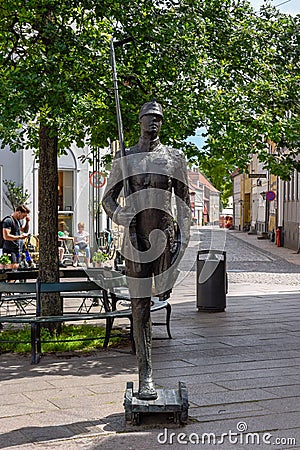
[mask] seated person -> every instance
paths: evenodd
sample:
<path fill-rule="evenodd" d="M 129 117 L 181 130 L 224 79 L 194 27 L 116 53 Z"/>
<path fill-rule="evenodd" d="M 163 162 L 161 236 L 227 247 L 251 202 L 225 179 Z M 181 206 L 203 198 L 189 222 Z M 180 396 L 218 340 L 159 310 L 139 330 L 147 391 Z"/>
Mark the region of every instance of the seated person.
<path fill-rule="evenodd" d="M 60 241 L 59 244 L 59 267 L 67 267 L 66 264 L 63 263 L 64 256 L 65 250 L 63 246 L 62 248 L 62 244 Z"/>
<path fill-rule="evenodd" d="M 89 238 L 89 234 L 88 232 L 84 230 L 84 223 L 79 221 L 78 226 L 78 230 L 74 235 L 74 264 L 75 268 L 78 264 L 78 256 L 80 251 L 85 252 L 84 257 L 86 265 L 88 268 L 90 265 L 90 255 Z"/>
<path fill-rule="evenodd" d="M 68 228 L 64 221 L 59 222 L 58 240 L 59 244 L 58 243 L 59 257 L 59 267 L 68 267 L 63 262 L 64 257 L 65 253 L 65 248 L 63 242 L 64 241 L 69 240 L 73 240 L 73 237 L 70 237 L 68 232 Z"/>

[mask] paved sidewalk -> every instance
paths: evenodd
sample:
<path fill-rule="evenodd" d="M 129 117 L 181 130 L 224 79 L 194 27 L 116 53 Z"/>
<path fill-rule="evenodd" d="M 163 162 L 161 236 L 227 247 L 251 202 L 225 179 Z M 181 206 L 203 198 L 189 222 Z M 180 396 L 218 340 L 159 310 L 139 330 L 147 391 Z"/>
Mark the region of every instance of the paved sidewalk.
<path fill-rule="evenodd" d="M 262 250 L 269 252 L 278 257 L 282 258 L 291 263 L 295 264 L 300 265 L 300 254 L 298 254 L 296 250 L 292 250 L 284 247 L 277 247 L 275 243 L 270 241 L 269 239 L 258 239 L 257 235 L 247 233 L 234 230 L 230 230 L 229 233 L 238 238 Z"/>
<path fill-rule="evenodd" d="M 29 356 L 0 355 L 0 449 L 109 449 L 140 450 L 166 448 L 179 449 L 183 448 L 258 449 L 300 449 L 300 328 L 299 295 L 294 286 L 283 293 L 277 291 L 267 294 L 264 285 L 256 287 L 254 294 L 242 284 L 229 286 L 226 311 L 221 313 L 200 313 L 196 307 L 196 289 L 195 272 L 186 273 L 173 295 L 171 328 L 173 340 L 166 339 L 165 327 L 154 327 L 153 334 L 156 338 L 153 342 L 153 358 L 155 381 L 160 387 L 177 388 L 179 380 L 187 383 L 190 403 L 188 424 L 184 427 L 149 417 L 138 428 L 124 423 L 123 398 L 127 381 L 137 382 L 136 360 L 129 349 L 101 351 L 78 357 L 56 356 L 45 355 L 38 366 L 29 365 Z M 266 251 L 277 250 L 273 243 L 259 240 L 244 233 L 233 232 L 237 238 L 248 239 Z M 279 249 L 281 257 L 293 258 L 293 252 Z"/>

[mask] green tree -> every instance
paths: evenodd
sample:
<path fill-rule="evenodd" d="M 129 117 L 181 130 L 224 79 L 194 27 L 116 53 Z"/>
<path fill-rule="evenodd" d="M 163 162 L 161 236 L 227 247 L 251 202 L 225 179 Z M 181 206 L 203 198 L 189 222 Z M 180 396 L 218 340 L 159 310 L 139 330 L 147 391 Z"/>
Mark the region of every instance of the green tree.
<path fill-rule="evenodd" d="M 103 1 L 89 0 L 3 0 L 0 6 L 0 137 L 14 152 L 20 148 L 35 148 L 40 165 L 39 220 L 40 252 L 40 277 L 42 281 L 58 281 L 58 254 L 48 250 L 57 246 L 57 194 L 57 156 L 74 142 L 81 148 L 85 143 L 93 147 L 106 146 L 108 137 L 117 138 L 114 98 L 109 57 L 109 42 L 113 33 L 118 44 L 116 51 L 126 145 L 133 144 L 138 134 L 137 112 L 143 102 L 155 96 L 163 105 L 165 112 L 162 140 L 177 147 L 185 145 L 184 141 L 199 125 L 207 128 L 207 146 L 202 153 L 186 146 L 187 157 L 205 161 L 210 157 L 217 163 L 223 160 L 228 171 L 234 166 L 244 167 L 248 162 L 250 153 L 258 152 L 268 166 L 284 175 L 293 167 L 298 167 L 294 157 L 298 152 L 297 131 L 299 127 L 298 105 L 297 101 L 299 77 L 299 19 L 279 14 L 269 6 L 262 8 L 260 14 L 255 14 L 247 0 L 142 0 L 138 2 L 130 0 Z M 49 298 L 43 300 L 43 311 L 48 314 L 60 313 L 60 302 Z M 269 138 L 277 143 L 278 154 L 271 156 L 265 148 Z M 282 151 L 285 147 L 289 148 L 289 153 Z M 292 112 L 285 118 L 286 110 Z"/>
<path fill-rule="evenodd" d="M 49 252 L 49 248 L 57 248 L 57 194 L 57 162 L 57 155 L 74 142 L 80 147 L 87 143 L 92 147 L 106 145 L 108 136 L 117 137 L 113 87 L 110 65 L 109 44 L 113 31 L 120 45 L 117 51 L 119 69 L 124 121 L 127 143 L 131 142 L 137 128 L 137 112 L 141 104 L 156 95 L 170 110 L 169 118 L 176 121 L 176 127 L 169 126 L 169 133 L 174 143 L 193 131 L 198 119 L 189 112 L 190 120 L 178 110 L 192 101 L 192 90 L 188 87 L 189 67 L 196 67 L 198 51 L 190 52 L 191 58 L 186 58 L 193 29 L 188 24 L 188 17 L 183 7 L 171 2 L 164 6 L 159 2 L 142 1 L 138 3 L 129 1 L 111 2 L 57 0 L 4 0 L 0 7 L 0 60 L 1 64 L 0 81 L 0 135 L 3 145 L 8 144 L 13 152 L 21 148 L 36 148 L 39 165 L 39 223 L 40 255 L 39 276 L 42 281 L 58 281 L 58 252 Z M 51 294 L 43 297 L 42 314 L 60 314 L 60 301 Z"/>
<path fill-rule="evenodd" d="M 206 96 L 207 106 L 204 110 L 205 119 L 203 123 L 207 130 L 204 160 L 208 157 L 222 159 L 228 169 L 238 168 L 246 169 L 252 154 L 257 153 L 260 159 L 271 172 L 287 179 L 294 169 L 300 169 L 298 158 L 299 150 L 299 105 L 298 100 L 300 47 L 299 42 L 299 18 L 281 14 L 274 8 L 265 5 L 258 14 L 243 15 L 240 20 L 232 17 L 227 27 L 220 26 L 219 30 L 215 30 L 215 20 L 208 41 L 213 43 L 210 53 L 212 61 L 207 78 L 211 82 Z M 276 142 L 275 152 L 271 153 L 269 149 L 269 141 Z"/>
<path fill-rule="evenodd" d="M 6 187 L 5 198 L 6 196 L 5 203 L 13 210 L 15 210 L 17 206 L 27 203 L 29 199 L 30 195 L 27 189 L 24 192 L 23 185 L 17 186 L 15 182 L 11 180 L 3 180 L 3 182 Z"/>
<path fill-rule="evenodd" d="M 248 1 L 216 0 L 196 1 L 170 2 L 174 7 L 166 10 L 163 20 L 161 16 L 161 2 L 147 9 L 149 2 L 140 2 L 139 7 L 140 13 L 138 17 L 130 1 L 116 12 L 116 20 L 119 25 L 116 34 L 119 40 L 129 35 L 132 42 L 119 49 L 118 58 L 120 65 L 119 71 L 128 86 L 121 93 L 122 103 L 129 106 L 134 115 L 130 114 L 125 119 L 125 128 L 128 141 L 132 144 L 136 131 L 133 121 L 136 116 L 136 99 L 144 99 L 144 93 L 158 97 L 167 108 L 166 121 L 162 136 L 163 140 L 177 146 L 183 146 L 183 139 L 192 134 L 196 126 L 203 126 L 207 129 L 206 144 L 202 152 L 185 144 L 188 157 L 199 162 L 201 170 L 205 171 L 208 159 L 224 165 L 225 184 L 229 182 L 229 174 L 237 167 L 246 170 L 252 154 L 257 153 L 268 169 L 286 179 L 293 170 L 298 168 L 299 140 L 298 136 L 299 122 L 298 92 L 299 84 L 299 16 L 294 17 L 279 13 L 277 9 L 267 5 L 263 6 L 259 13 L 255 13 Z M 276 142 L 275 153 L 269 153 L 269 141 Z M 150 13 L 151 27 L 147 27 L 147 18 Z M 138 18 L 143 16 L 145 25 Z"/>
<path fill-rule="evenodd" d="M 106 20 L 95 22 L 89 7 L 89 2 L 80 2 L 45 0 L 38 1 L 30 0 L 23 2 L 16 0 L 5 0 L 0 7 L 0 22 L 1 26 L 0 49 L 1 72 L 0 77 L 0 111 L 1 117 L 0 134 L 3 144 L 9 144 L 12 151 L 22 148 L 36 148 L 39 165 L 39 227 L 40 253 L 39 276 L 42 281 L 57 281 L 59 276 L 57 252 L 48 250 L 57 248 L 57 213 L 58 209 L 57 186 L 57 155 L 75 141 L 79 146 L 83 146 L 86 132 L 97 124 L 101 118 L 99 111 L 103 110 L 107 101 L 107 91 L 101 86 L 103 78 L 107 77 L 107 52 L 102 50 L 108 45 L 110 27 L 106 24 Z M 43 297 L 42 314 L 61 314 L 61 307 L 58 295 L 51 294 Z"/>

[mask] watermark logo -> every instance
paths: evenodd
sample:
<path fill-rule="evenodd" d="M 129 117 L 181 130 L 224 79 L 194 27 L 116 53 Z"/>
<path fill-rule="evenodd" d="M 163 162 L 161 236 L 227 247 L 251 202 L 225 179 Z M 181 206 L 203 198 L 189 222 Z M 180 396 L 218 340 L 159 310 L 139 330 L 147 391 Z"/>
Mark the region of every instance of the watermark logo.
<path fill-rule="evenodd" d="M 261 433 L 257 432 L 248 432 L 248 424 L 244 421 L 239 421 L 236 426 L 236 431 L 230 430 L 220 435 L 212 432 L 211 433 L 205 432 L 201 434 L 193 433 L 187 434 L 182 432 L 178 433 L 172 432 L 166 428 L 162 432 L 158 434 L 157 439 L 158 444 L 162 445 L 167 444 L 167 445 L 180 444 L 185 445 L 189 444 L 200 445 L 212 445 L 235 444 L 238 446 L 268 445 L 277 446 L 287 446 L 296 445 L 296 439 L 293 437 L 276 437 L 268 432 Z"/>

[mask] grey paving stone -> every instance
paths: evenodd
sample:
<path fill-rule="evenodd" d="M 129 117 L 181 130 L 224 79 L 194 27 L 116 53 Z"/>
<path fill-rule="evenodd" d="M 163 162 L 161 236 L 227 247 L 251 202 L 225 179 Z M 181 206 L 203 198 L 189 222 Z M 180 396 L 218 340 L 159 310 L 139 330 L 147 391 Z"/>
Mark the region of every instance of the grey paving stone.
<path fill-rule="evenodd" d="M 272 365 L 264 361 L 258 361 L 222 364 L 202 364 L 201 359 L 200 359 L 197 366 L 195 365 L 188 367 L 177 368 L 172 370 L 172 376 L 189 375 L 197 373 L 200 375 L 210 373 L 214 376 L 218 374 L 225 376 L 226 372 L 239 373 L 244 377 L 248 377 L 251 372 L 254 376 L 258 376 L 262 373 L 264 377 L 267 369 L 269 374 L 275 373 L 278 374 L 282 373 L 283 374 L 287 372 L 290 375 L 297 372 L 298 363 L 290 370 L 291 365 L 287 360 L 283 360 L 272 361 Z M 156 371 L 158 376 L 169 373 L 163 369 L 159 369 Z M 260 370 L 264 368 L 264 371 Z"/>
<path fill-rule="evenodd" d="M 6 395 L 2 394 L 1 397 L 1 404 L 4 405 L 15 405 L 29 403 L 31 402 L 26 396 L 20 393 L 15 393 L 17 394 L 11 393 L 10 393 Z"/>
<path fill-rule="evenodd" d="M 3 395 L 5 395 L 23 393 L 30 392 L 32 389 L 33 381 L 29 379 L 28 381 L 24 378 L 23 377 L 20 381 L 20 377 L 13 382 L 13 380 L 5 381 L 0 381 L 0 393 L 1 399 Z M 45 381 L 35 380 L 34 382 L 34 386 L 36 390 L 40 390 L 47 389 L 51 388 L 51 384 Z"/>
<path fill-rule="evenodd" d="M 19 444 L 23 445 L 24 441 L 24 436 L 22 432 L 16 430 L 8 436 L 4 433 L 2 432 L 0 435 L 0 447 L 1 449 L 5 449 L 18 446 Z"/>
<path fill-rule="evenodd" d="M 277 396 L 282 398 L 287 397 L 296 397 L 298 398 L 299 406 L 300 404 L 300 386 L 299 381 L 298 379 L 298 384 L 292 384 L 288 386 L 265 387 L 267 391 L 273 393 Z"/>
<path fill-rule="evenodd" d="M 247 390 L 242 390 L 230 391 L 218 393 L 209 393 L 205 395 L 194 392 L 193 391 L 189 392 L 189 399 L 195 404 L 199 406 L 210 405 L 218 405 L 232 403 L 236 403 L 248 401 L 256 401 L 264 399 L 276 398 L 276 395 L 268 392 L 262 389 L 249 389 Z"/>
<path fill-rule="evenodd" d="M 71 409 L 73 408 L 79 410 L 79 411 L 85 409 L 87 412 L 90 407 L 94 405 L 100 409 L 101 405 L 118 403 L 117 404 L 123 403 L 124 391 L 120 392 L 108 392 L 105 394 L 93 394 L 87 397 L 85 396 L 71 398 L 69 397 L 63 397 L 59 398 L 49 399 L 54 405 L 61 409 Z"/>
<path fill-rule="evenodd" d="M 255 402 L 249 402 L 227 403 L 215 405 L 194 406 L 189 409 L 189 416 L 198 418 L 201 421 L 218 420 L 221 418 L 240 418 L 246 416 L 260 414 L 270 414 L 270 410 L 263 405 L 269 401 L 259 401 Z"/>
<path fill-rule="evenodd" d="M 79 386 L 69 387 L 67 388 L 53 388 L 46 390 L 41 390 L 32 392 L 28 392 L 25 394 L 27 398 L 33 401 L 37 399 L 37 395 L 44 399 L 46 398 L 49 400 L 65 397 L 71 398 L 88 397 L 94 394 L 89 388 Z"/>
<path fill-rule="evenodd" d="M 286 375 L 293 375 L 298 376 L 299 372 L 298 368 L 279 368 L 281 369 L 257 370 L 248 371 L 246 372 L 242 371 L 238 371 L 215 373 L 210 372 L 204 373 L 199 374 L 199 371 L 195 370 L 194 373 L 187 372 L 187 373 L 170 373 L 162 371 L 157 371 L 155 376 L 155 380 L 159 383 L 164 385 L 164 383 L 169 382 L 169 384 L 175 383 L 176 384 L 174 380 L 178 379 L 187 383 L 192 382 L 197 378 L 199 383 L 204 382 L 217 382 L 221 381 L 244 380 L 245 377 L 254 379 L 265 378 L 267 373 L 270 377 L 278 377 L 280 378 Z"/>
<path fill-rule="evenodd" d="M 264 408 L 274 412 L 291 412 L 300 411 L 300 400 L 299 396 L 295 397 L 292 397 L 280 398 L 272 400 L 264 400 L 260 402 L 261 406 Z M 300 427 L 300 422 L 299 425 Z"/>
<path fill-rule="evenodd" d="M 273 360 L 277 359 L 294 358 L 298 358 L 300 357 L 300 353 L 299 351 L 291 350 L 292 351 L 287 350 L 285 351 L 269 351 L 262 353 L 247 351 L 243 353 L 243 356 L 247 358 L 255 358 L 255 360 Z"/>
<path fill-rule="evenodd" d="M 58 411 L 59 409 L 58 407 L 47 400 L 42 399 L 34 402 L 22 403 L 11 405 L 5 405 L 1 404 L 1 412 L 0 425 L 1 425 L 2 418 L 6 418 L 9 417 L 11 421 L 14 417 L 17 421 L 22 417 L 28 415 L 38 413 L 43 413 L 49 411 Z M 0 428 L 2 431 L 2 425 Z"/>
<path fill-rule="evenodd" d="M 171 327 L 174 340 L 162 339 L 153 341 L 154 380 L 160 387 L 177 388 L 179 380 L 187 382 L 190 401 L 190 414 L 192 418 L 186 427 L 179 428 L 169 422 L 166 427 L 171 431 L 226 433 L 229 429 L 235 430 L 239 421 L 246 421 L 249 431 L 277 433 L 282 436 L 299 435 L 299 397 L 297 393 L 299 385 L 300 345 L 299 333 L 300 327 L 299 295 L 297 291 L 299 285 L 300 267 L 249 245 L 245 246 L 237 240 L 229 237 L 226 243 L 229 270 L 244 270 L 247 265 L 247 272 L 229 272 L 231 283 L 225 313 L 205 314 L 198 311 L 196 305 L 196 273 L 194 268 L 181 274 L 181 283 L 173 290 Z M 54 448 L 121 449 L 157 449 L 157 434 L 163 430 L 163 426 L 144 425 L 135 429 L 124 423 L 123 398 L 127 381 L 137 382 L 137 359 L 127 349 L 95 352 L 74 358 L 45 355 L 38 366 L 30 366 L 28 357 L 8 355 L 0 355 L 0 429 L 2 433 L 0 444 L 9 448 L 26 450 Z M 164 337 L 166 331 L 154 327 L 154 335 Z M 228 442 L 222 446 L 227 450 L 239 448 Z M 197 256 L 197 240 L 189 255 Z M 201 229 L 203 246 L 209 237 Z M 182 445 L 174 443 L 172 449 L 181 449 Z M 283 445 L 282 449 L 298 447 Z M 275 272 L 279 266 L 281 271 L 280 276 Z M 194 444 L 184 448 L 195 448 Z"/>
<path fill-rule="evenodd" d="M 118 386 L 119 383 L 124 382 L 129 378 L 127 377 L 132 377 L 136 376 L 136 368 L 135 371 L 126 371 L 125 373 L 116 375 L 115 377 L 111 375 L 106 375 L 99 373 L 99 375 L 92 375 L 87 374 L 80 377 L 74 377 L 74 379 L 66 377 L 61 377 L 57 379 L 51 381 L 52 386 L 57 388 L 61 387 L 64 388 L 64 387 L 68 388 L 72 385 L 73 386 L 84 386 L 88 388 L 93 385 L 108 384 L 112 384 L 112 378 L 115 380 L 113 385 Z"/>
<path fill-rule="evenodd" d="M 270 377 L 249 379 L 247 378 L 241 380 L 227 381 L 219 381 L 217 384 L 231 390 L 241 389 L 245 389 L 247 388 L 251 389 L 256 387 L 258 388 L 262 388 L 276 386 L 289 386 L 298 385 L 298 377 L 294 376 L 288 376 L 288 375 L 282 378 L 278 377 Z"/>

